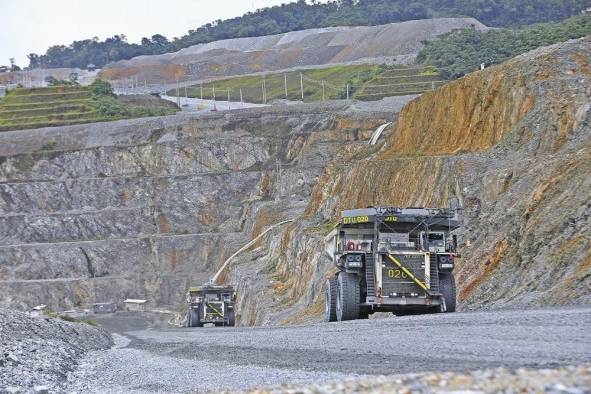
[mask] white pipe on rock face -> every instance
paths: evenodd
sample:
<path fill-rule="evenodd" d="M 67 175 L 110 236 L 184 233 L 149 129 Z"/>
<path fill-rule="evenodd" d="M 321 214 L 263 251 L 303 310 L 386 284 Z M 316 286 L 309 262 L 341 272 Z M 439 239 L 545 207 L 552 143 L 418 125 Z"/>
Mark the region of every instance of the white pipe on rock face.
<path fill-rule="evenodd" d="M 368 143 L 370 145 L 375 145 L 377 142 L 382 133 L 385 129 L 387 127 L 393 123 L 391 122 L 389 122 L 380 126 L 379 126 L 373 134 L 371 138 Z"/>
<path fill-rule="evenodd" d="M 211 278 L 210 283 L 215 284 L 218 278 L 234 257 L 246 250 L 255 243 L 263 236 L 275 228 L 287 223 L 293 222 L 296 219 L 289 219 L 275 224 L 269 227 L 264 231 L 241 248 L 229 257 L 222 265 L 215 275 Z"/>

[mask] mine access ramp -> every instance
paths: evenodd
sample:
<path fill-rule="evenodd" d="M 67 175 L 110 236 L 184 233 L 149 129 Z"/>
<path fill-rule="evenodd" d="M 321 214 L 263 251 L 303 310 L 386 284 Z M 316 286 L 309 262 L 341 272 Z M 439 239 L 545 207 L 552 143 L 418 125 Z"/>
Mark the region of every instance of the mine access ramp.
<path fill-rule="evenodd" d="M 187 318 L 187 327 L 202 327 L 206 324 L 211 323 L 217 326 L 235 326 L 235 312 L 234 308 L 236 299 L 236 293 L 233 286 L 222 286 L 211 284 L 206 285 L 197 287 L 190 287 L 187 293 L 187 300 L 189 307 Z"/>
<path fill-rule="evenodd" d="M 373 312 L 391 312 L 397 315 L 444 312 L 454 312 L 456 307 L 456 291 L 453 271 L 456 259 L 460 257 L 457 251 L 457 236 L 450 233 L 460 227 L 458 210 L 443 208 L 409 208 L 383 207 L 346 210 L 341 213 L 340 222 L 326 238 L 326 250 L 340 272 L 325 282 L 325 321 L 337 321 L 368 318 Z"/>

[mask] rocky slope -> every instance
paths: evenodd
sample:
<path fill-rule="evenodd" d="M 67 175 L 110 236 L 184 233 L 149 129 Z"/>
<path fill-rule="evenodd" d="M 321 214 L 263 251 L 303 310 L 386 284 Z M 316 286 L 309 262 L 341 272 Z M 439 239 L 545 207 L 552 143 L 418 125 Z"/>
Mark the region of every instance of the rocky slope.
<path fill-rule="evenodd" d="M 66 380 L 66 373 L 74 370 L 80 358 L 89 351 L 109 348 L 113 342 L 110 335 L 104 330 L 82 323 L 71 323 L 59 319 L 43 316 L 33 317 L 21 312 L 0 309 L 0 392 L 6 393 L 25 392 L 57 392 L 61 391 Z"/>
<path fill-rule="evenodd" d="M 393 111 L 377 113 L 353 110 L 344 105 L 275 107 L 190 118 L 176 117 L 0 135 L 0 302 L 22 308 L 43 302 L 63 307 L 130 297 L 148 298 L 155 305 L 178 305 L 187 284 L 204 281 L 222 260 L 271 224 L 290 217 L 298 220 L 267 236 L 237 259 L 223 279 L 239 284 L 241 324 L 286 323 L 317 319 L 322 309 L 322 281 L 333 267 L 323 254 L 323 238 L 341 209 L 371 205 L 446 206 L 453 197 L 464 206 L 465 226 L 461 232 L 463 258 L 456 273 L 461 308 L 578 304 L 591 302 L 591 126 L 591 37 L 538 50 L 449 84 L 406 105 L 380 145 L 369 147 L 364 143 L 378 125 L 397 118 Z"/>
<path fill-rule="evenodd" d="M 125 61 L 116 62 L 105 67 L 101 73 L 102 78 L 114 80 L 136 77 L 141 81 L 146 80 L 151 83 L 174 83 L 178 80 L 198 80 L 216 77 L 286 69 L 295 67 L 342 63 L 360 61 L 367 63 L 385 62 L 392 63 L 407 63 L 413 60 L 421 47 L 424 40 L 430 39 L 455 29 L 473 26 L 484 31 L 486 27 L 473 18 L 441 18 L 397 23 L 379 26 L 343 27 L 304 30 L 268 36 L 231 39 L 192 46 L 173 53 L 149 56 L 141 56 Z"/>
<path fill-rule="evenodd" d="M 591 296 L 591 37 L 534 51 L 494 68 L 470 75 L 414 100 L 402 110 L 396 127 L 381 151 L 366 160 L 354 160 L 327 168 L 316 185 L 306 211 L 307 217 L 284 233 L 270 253 L 281 278 L 286 278 L 287 300 L 296 300 L 317 310 L 321 307 L 321 278 L 328 268 L 321 256 L 321 238 L 309 234 L 322 231 L 323 227 L 309 227 L 333 220 L 341 208 L 383 205 L 420 206 L 447 206 L 451 198 L 457 198 L 464 207 L 465 226 L 460 235 L 464 241 L 461 251 L 463 258 L 455 272 L 461 308 L 468 308 L 589 303 Z M 292 310 L 287 310 L 284 316 L 292 316 Z"/>
<path fill-rule="evenodd" d="M 0 142 L 0 304 L 24 309 L 42 303 L 56 309 L 77 307 L 103 301 L 120 302 L 126 298 L 147 298 L 152 306 L 181 304 L 188 285 L 204 283 L 222 262 L 266 226 L 287 218 L 297 217 L 304 211 L 308 197 L 326 163 L 347 155 L 352 146 L 362 146 L 376 127 L 392 117 L 392 112 L 349 111 L 342 103 L 322 106 L 302 106 L 239 111 L 200 117 L 182 116 L 2 133 Z"/>

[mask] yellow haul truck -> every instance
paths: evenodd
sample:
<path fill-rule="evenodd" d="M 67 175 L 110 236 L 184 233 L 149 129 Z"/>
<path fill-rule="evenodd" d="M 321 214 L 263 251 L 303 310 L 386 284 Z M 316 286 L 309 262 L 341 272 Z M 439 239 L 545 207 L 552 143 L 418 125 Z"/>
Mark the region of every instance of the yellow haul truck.
<path fill-rule="evenodd" d="M 199 287 L 190 287 L 187 293 L 187 302 L 189 306 L 187 317 L 187 327 L 203 327 L 203 324 L 212 323 L 216 326 L 229 326 L 233 327 L 235 324 L 235 312 L 234 308 L 236 297 L 236 293 L 233 286 L 220 286 L 210 284 Z"/>
<path fill-rule="evenodd" d="M 339 271 L 336 275 L 328 279 L 325 284 L 325 320 L 330 322 L 357 319 L 365 319 L 374 312 L 391 312 L 396 315 L 445 312 L 454 312 L 456 307 L 456 290 L 453 273 L 455 261 L 459 256 L 457 252 L 457 237 L 450 232 L 460 227 L 458 211 L 444 208 L 403 208 L 390 207 L 346 210 L 342 212 L 340 224 L 326 237 L 326 249 Z"/>

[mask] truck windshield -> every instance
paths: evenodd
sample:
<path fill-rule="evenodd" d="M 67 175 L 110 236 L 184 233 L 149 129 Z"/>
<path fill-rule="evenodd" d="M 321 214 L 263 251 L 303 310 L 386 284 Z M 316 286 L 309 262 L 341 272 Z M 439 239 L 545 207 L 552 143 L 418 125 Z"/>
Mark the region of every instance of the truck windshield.
<path fill-rule="evenodd" d="M 429 245 L 439 247 L 443 247 L 445 246 L 444 241 L 444 234 L 440 233 L 429 233 Z"/>

